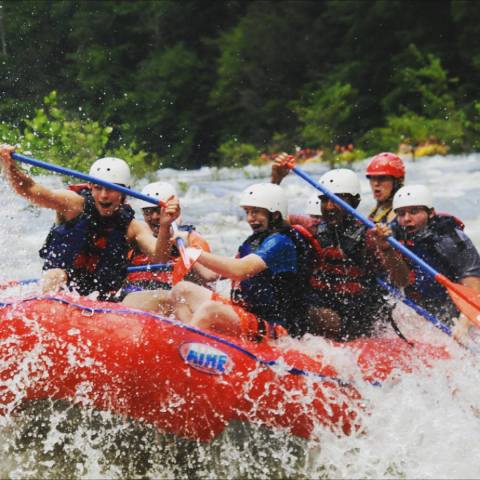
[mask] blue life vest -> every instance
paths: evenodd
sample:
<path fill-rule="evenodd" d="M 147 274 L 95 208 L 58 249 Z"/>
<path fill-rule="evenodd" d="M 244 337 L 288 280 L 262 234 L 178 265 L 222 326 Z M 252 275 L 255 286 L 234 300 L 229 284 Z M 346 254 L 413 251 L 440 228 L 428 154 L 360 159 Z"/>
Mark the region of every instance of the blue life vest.
<path fill-rule="evenodd" d="M 279 229 L 253 234 L 239 247 L 238 257 L 242 258 L 257 251 L 262 244 L 270 237 L 275 234 L 284 234 L 293 241 L 296 251 L 296 267 L 294 272 L 273 273 L 269 268 L 252 277 L 243 280 L 231 289 L 231 298 L 234 303 L 242 306 L 260 318 L 269 322 L 281 325 L 290 331 L 295 329 L 296 322 L 302 321 L 305 308 L 302 299 L 308 286 L 308 282 L 313 268 L 313 248 L 305 237 L 293 227 L 284 227 Z"/>
<path fill-rule="evenodd" d="M 74 219 L 52 227 L 43 246 L 40 251 L 40 256 L 45 259 L 43 270 L 58 268 L 63 269 L 68 273 L 68 286 L 74 288 L 82 295 L 87 295 L 95 291 L 99 291 L 101 299 L 107 299 L 120 288 L 127 274 L 128 260 L 127 256 L 129 247 L 126 235 L 130 223 L 134 217 L 134 212 L 130 206 L 123 204 L 115 214 L 110 217 L 102 217 L 95 206 L 95 202 L 89 189 L 85 189 L 79 192 L 85 199 L 84 211 Z"/>

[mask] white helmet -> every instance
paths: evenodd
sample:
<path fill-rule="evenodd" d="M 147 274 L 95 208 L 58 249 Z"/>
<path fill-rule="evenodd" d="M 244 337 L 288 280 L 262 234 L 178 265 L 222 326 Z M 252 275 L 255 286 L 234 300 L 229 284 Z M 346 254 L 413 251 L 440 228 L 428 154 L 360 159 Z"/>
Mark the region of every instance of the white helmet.
<path fill-rule="evenodd" d="M 160 200 L 163 201 L 167 201 L 171 197 L 177 195 L 175 188 L 170 183 L 166 182 L 155 182 L 147 185 L 143 188 L 141 193 L 146 196 L 151 197 L 157 201 L 157 204 Z M 155 205 L 146 201 L 142 200 L 138 200 L 136 204 L 138 208 L 142 208 L 154 207 Z"/>
<path fill-rule="evenodd" d="M 423 206 L 427 208 L 433 208 L 433 202 L 432 195 L 428 187 L 424 185 L 409 185 L 401 188 L 397 191 L 393 199 L 393 210 L 404 207 L 419 206 Z"/>
<path fill-rule="evenodd" d="M 277 185 L 269 183 L 262 183 L 258 184 L 254 184 L 243 191 L 241 195 L 239 205 L 243 207 L 244 206 L 258 207 L 266 209 L 272 213 L 278 211 L 281 213 L 283 219 L 287 219 L 288 209 L 288 203 L 287 198 L 282 188 Z"/>
<path fill-rule="evenodd" d="M 308 199 L 307 206 L 305 212 L 308 215 L 313 215 L 320 216 L 321 214 L 321 201 L 319 197 L 320 193 L 319 191 L 319 193 L 315 193 Z"/>
<path fill-rule="evenodd" d="M 331 192 L 335 194 L 349 194 L 356 196 L 360 194 L 360 182 L 357 175 L 354 171 L 347 169 L 335 169 L 327 172 L 319 178 L 320 185 L 324 186 Z"/>
<path fill-rule="evenodd" d="M 93 163 L 90 169 L 89 175 L 109 182 L 129 186 L 131 181 L 130 169 L 127 163 L 121 159 L 113 157 L 105 157 L 97 160 Z"/>

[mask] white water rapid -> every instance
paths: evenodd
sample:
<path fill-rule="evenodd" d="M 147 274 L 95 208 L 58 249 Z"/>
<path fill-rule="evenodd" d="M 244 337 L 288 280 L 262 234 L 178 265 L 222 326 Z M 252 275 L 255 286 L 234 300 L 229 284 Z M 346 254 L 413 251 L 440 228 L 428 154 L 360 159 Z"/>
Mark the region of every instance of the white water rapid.
<path fill-rule="evenodd" d="M 412 375 L 403 375 L 379 388 L 361 382 L 361 392 L 369 411 L 362 420 L 364 429 L 349 436 L 338 436 L 326 429 L 319 429 L 316 440 L 308 441 L 242 424 L 234 424 L 208 445 L 159 433 L 152 428 L 102 412 L 87 410 L 62 402 L 36 402 L 0 417 L 0 478 L 382 478 L 478 478 L 480 474 L 480 366 L 476 356 L 461 349 L 449 338 L 401 304 L 394 313 L 401 330 L 408 336 L 431 343 L 447 345 L 453 356 L 452 360 Z M 138 182 L 134 188 L 139 191 L 147 182 L 159 179 L 174 182 L 180 193 L 184 223 L 192 223 L 209 242 L 214 253 L 234 255 L 237 247 L 249 233 L 249 227 L 242 220 L 242 211 L 237 204 L 240 192 L 247 186 L 258 181 L 268 181 L 269 166 L 238 169 L 203 169 L 196 171 L 161 170 L 156 176 Z M 466 156 L 445 156 L 407 162 L 407 183 L 424 183 L 431 187 L 438 212 L 453 213 L 466 223 L 466 232 L 480 249 L 480 154 Z M 3 254 L 0 282 L 11 279 L 38 278 L 42 269 L 38 252 L 53 221 L 53 212 L 31 206 L 14 194 L 2 177 L 0 181 L 0 200 L 4 212 L 0 220 L 0 243 Z M 331 349 L 323 339 L 310 337 L 292 343 L 302 351 L 313 355 L 319 351 L 347 373 L 350 366 L 342 351 Z M 300 213 L 314 189 L 292 174 L 283 182 L 290 199 L 290 211 Z M 352 167 L 361 174 L 363 199 L 358 210 L 366 214 L 373 204 L 367 180 L 363 176 L 365 161 Z M 302 167 L 316 179 L 327 169 L 325 165 L 312 164 Z M 54 176 L 39 176 L 37 180 L 50 186 L 62 187 L 62 179 Z M 0 398 L 5 391 L 14 392 L 23 384 L 13 385 L 0 378 Z"/>

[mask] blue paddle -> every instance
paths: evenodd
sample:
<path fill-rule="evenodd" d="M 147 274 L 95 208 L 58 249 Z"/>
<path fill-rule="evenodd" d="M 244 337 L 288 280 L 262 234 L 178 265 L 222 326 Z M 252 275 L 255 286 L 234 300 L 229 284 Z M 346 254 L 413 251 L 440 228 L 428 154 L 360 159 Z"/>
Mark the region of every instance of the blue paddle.
<path fill-rule="evenodd" d="M 152 199 L 154 198 L 142 194 L 123 186 L 116 184 L 70 169 L 56 165 L 51 164 L 13 152 L 11 155 L 15 160 L 54 172 L 73 177 L 92 183 L 100 185 L 110 189 L 118 191 L 126 195 L 131 196 L 157 206 L 159 205 L 158 200 Z M 185 249 L 185 244 L 182 238 L 177 238 L 176 241 L 177 247 L 187 270 L 191 268 L 192 264 Z M 172 222 L 172 228 L 175 234 L 178 230 L 177 222 Z"/>
<path fill-rule="evenodd" d="M 150 264 L 128 267 L 126 272 L 154 271 L 172 271 L 173 267 L 172 264 L 166 263 L 168 264 Z M 28 278 L 30 279 L 12 280 L 7 280 L 0 283 L 0 290 L 4 290 L 8 288 L 18 286 L 24 285 L 28 285 L 34 283 L 38 283 L 40 280 L 36 278 Z"/>
<path fill-rule="evenodd" d="M 441 322 L 433 315 L 418 305 L 410 299 L 406 297 L 397 289 L 391 285 L 381 279 L 377 278 L 377 283 L 385 289 L 392 295 L 400 300 L 415 311 L 417 313 L 422 316 L 440 330 L 450 336 L 452 335 L 452 331 L 450 327 Z"/>
<path fill-rule="evenodd" d="M 423 260 L 403 245 L 393 237 L 389 236 L 387 240 L 390 245 L 398 250 L 408 258 L 418 265 L 424 271 L 445 287 L 454 302 L 460 311 L 472 322 L 478 327 L 480 326 L 480 293 L 470 288 L 453 282 L 443 275 L 434 269 Z M 296 174 L 348 212 L 368 227 L 372 228 L 376 225 L 372 221 L 362 215 L 349 204 L 336 195 L 331 192 L 325 187 L 317 182 L 307 174 L 291 162 L 288 166 Z"/>

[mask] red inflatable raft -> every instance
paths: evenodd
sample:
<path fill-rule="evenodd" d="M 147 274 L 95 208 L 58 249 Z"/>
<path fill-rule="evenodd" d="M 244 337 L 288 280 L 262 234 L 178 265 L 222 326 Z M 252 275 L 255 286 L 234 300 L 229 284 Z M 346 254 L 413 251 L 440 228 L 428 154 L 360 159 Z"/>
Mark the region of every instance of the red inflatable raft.
<path fill-rule="evenodd" d="M 5 413 L 13 410 L 24 401 L 48 398 L 66 400 L 109 411 L 152 424 L 162 431 L 193 439 L 208 440 L 220 433 L 231 420 L 250 422 L 270 428 L 282 428 L 295 435 L 310 438 L 317 426 L 326 426 L 348 434 L 357 424 L 361 400 L 358 391 L 348 378 L 340 378 L 334 366 L 326 363 L 317 355 L 313 358 L 292 349 L 282 350 L 273 343 L 254 344 L 211 334 L 151 313 L 124 308 L 120 305 L 63 297 L 33 297 L 0 304 L 0 400 Z M 420 357 L 424 366 L 449 355 L 442 348 L 419 344 L 412 347 L 400 339 L 365 339 L 338 346 L 354 353 L 364 381 L 379 385 L 393 370 L 410 371 Z"/>

